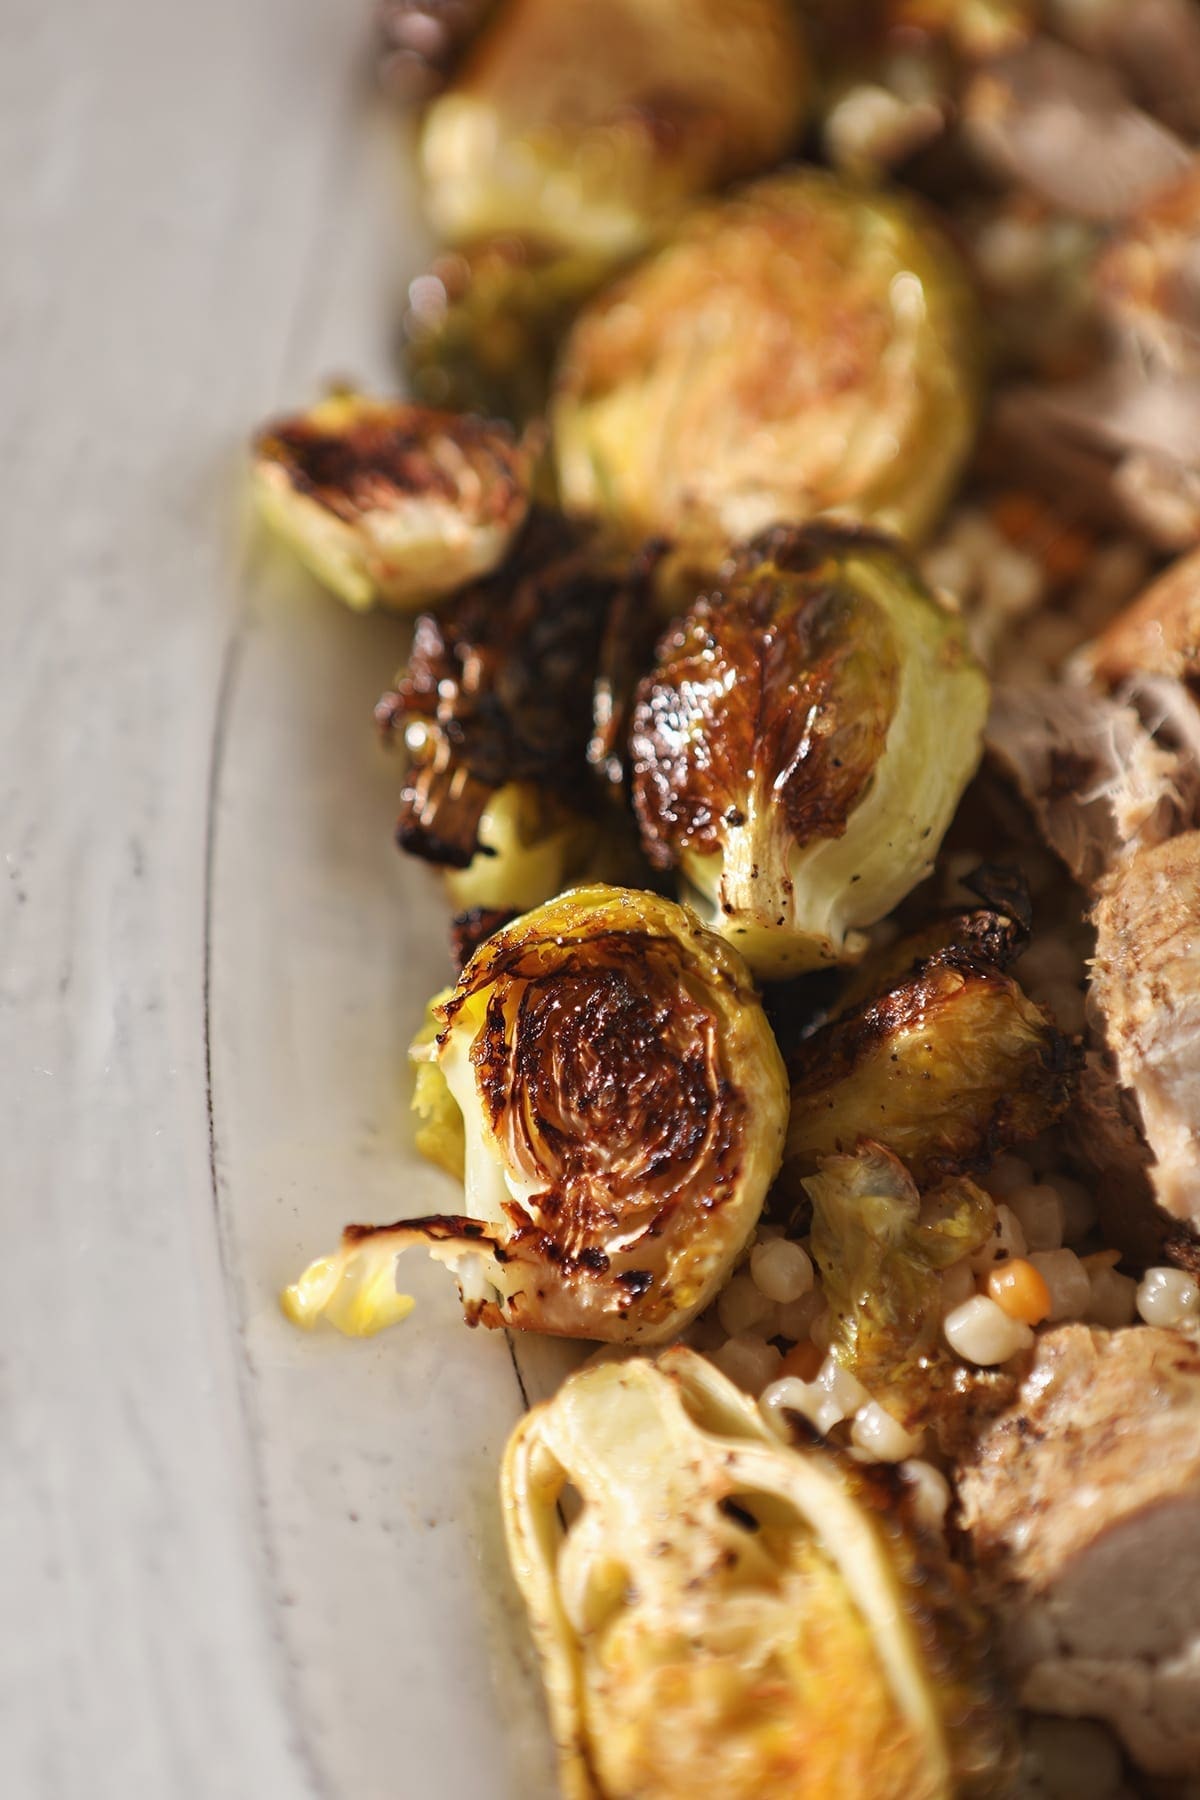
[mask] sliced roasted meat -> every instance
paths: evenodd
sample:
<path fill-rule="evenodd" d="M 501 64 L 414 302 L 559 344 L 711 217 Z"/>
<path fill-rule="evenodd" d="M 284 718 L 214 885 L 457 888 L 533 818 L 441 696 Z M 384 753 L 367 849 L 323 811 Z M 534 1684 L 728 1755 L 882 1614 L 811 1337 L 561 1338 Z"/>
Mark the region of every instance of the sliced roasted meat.
<path fill-rule="evenodd" d="M 1149 1173 L 1158 1203 L 1170 1217 L 1200 1229 L 1200 832 L 1191 831 L 1139 851 L 1123 863 L 1094 910 L 1097 938 L 1090 993 L 1122 1084 L 1137 1098 L 1144 1135 L 1156 1159 Z"/>
<path fill-rule="evenodd" d="M 964 121 L 971 146 L 989 168 L 1012 179 L 1063 212 L 1090 219 L 1108 220 L 1125 218 L 1181 174 L 1190 158 L 1186 145 L 1162 124 L 1131 103 L 1120 81 L 1108 70 L 1067 47 L 1041 37 L 978 71 L 963 100 Z"/>
<path fill-rule="evenodd" d="M 1189 785 L 1178 754 L 1156 743 L 1132 709 L 1089 687 L 1060 684 L 1009 684 L 995 689 L 987 733 L 988 749 L 1026 801 L 1045 840 L 1083 885 L 1092 889 L 1127 852 L 1162 842 L 1186 822 L 1188 811 L 1183 789 Z"/>
<path fill-rule="evenodd" d="M 1023 1703 L 1036 1710 L 1106 1719 L 1141 1765 L 1158 1774 L 1192 1773 L 1200 1763 L 1200 1346 L 1182 1334 L 1141 1326 L 1110 1333 L 1072 1324 L 1042 1336 L 1016 1404 L 984 1430 L 958 1482 L 962 1525 L 983 1583 L 1004 1622 L 1007 1652 Z"/>
<path fill-rule="evenodd" d="M 1165 676 L 1189 684 L 1200 685 L 1200 548 L 1177 560 L 1104 630 L 1081 659 L 1087 673 L 1108 687 L 1117 687 L 1145 676 Z"/>

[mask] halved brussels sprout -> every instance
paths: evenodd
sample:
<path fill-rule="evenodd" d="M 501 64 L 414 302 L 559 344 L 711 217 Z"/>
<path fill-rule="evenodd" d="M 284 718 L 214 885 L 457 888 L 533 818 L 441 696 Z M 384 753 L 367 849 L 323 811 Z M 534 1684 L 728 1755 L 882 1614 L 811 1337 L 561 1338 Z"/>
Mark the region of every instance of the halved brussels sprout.
<path fill-rule="evenodd" d="M 677 865 L 708 922 L 736 945 L 756 972 L 777 977 L 830 962 L 855 960 L 867 943 L 859 929 L 885 916 L 929 871 L 956 806 L 978 763 L 988 696 L 987 680 L 968 650 L 960 621 L 937 604 L 902 548 L 886 539 L 845 528 L 815 527 L 769 531 L 742 549 L 713 588 L 660 643 L 657 666 L 640 688 L 632 735 L 633 795 L 647 855 L 659 866 Z"/>
<path fill-rule="evenodd" d="M 400 847 L 453 872 L 447 878 L 455 909 L 527 909 L 587 875 L 637 878 L 637 853 L 630 828 L 615 816 L 599 818 L 588 752 L 593 730 L 593 691 L 611 618 L 631 596 L 636 603 L 648 579 L 643 564 L 607 560 L 551 514 L 538 514 L 505 568 L 417 622 L 408 667 L 376 711 L 385 733 L 402 733 L 409 761 L 396 832 Z"/>
<path fill-rule="evenodd" d="M 942 943 L 931 949 L 923 937 L 888 953 L 893 972 L 878 978 L 873 991 L 806 1039 L 789 1059 L 792 1107 L 780 1187 L 790 1198 L 827 1155 L 854 1151 L 862 1138 L 874 1139 L 902 1159 L 919 1185 L 986 1163 L 1001 1150 L 1038 1135 L 1064 1113 L 1070 1101 L 1076 1055 L 1043 1009 L 1032 1002 L 987 952 L 988 928 L 973 929 L 974 915 L 967 915 L 960 935 L 956 922 Z"/>
<path fill-rule="evenodd" d="M 507 1449 L 500 1482 L 510 1559 L 525 1601 L 545 1683 L 565 1800 L 764 1800 L 832 1800 L 950 1800 L 950 1795 L 1001 1793 L 1008 1759 L 1007 1722 L 979 1669 L 980 1624 L 965 1606 L 936 1615 L 921 1555 L 857 1474 L 824 1451 L 787 1448 L 774 1438 L 749 1400 L 696 1353 L 677 1348 L 653 1363 L 638 1357 L 584 1369 L 518 1425 Z M 570 1488 L 583 1508 L 563 1534 L 557 1508 Z"/>
<path fill-rule="evenodd" d="M 631 540 L 662 532 L 714 566 L 725 545 L 772 525 L 832 511 L 919 538 L 933 525 L 970 447 L 977 411 L 974 305 L 953 252 L 916 206 L 897 197 L 864 192 L 811 169 L 777 174 L 695 212 L 668 245 L 585 307 L 566 340 L 551 414 L 559 484 L 567 511 L 606 518 Z"/>
<path fill-rule="evenodd" d="M 787 1112 L 786 1075 L 760 1004 L 739 957 L 685 909 L 652 894 L 600 886 L 573 890 L 497 932 L 478 948 L 440 1012 L 441 1032 L 424 1053 L 435 1060 L 464 1121 L 466 1216 L 425 1218 L 374 1229 L 349 1227 L 341 1255 L 365 1282 L 411 1245 L 420 1245 L 455 1271 L 469 1322 L 616 1341 L 660 1341 L 675 1335 L 710 1301 L 754 1228 L 779 1161 Z M 339 1293 L 336 1256 L 313 1266 L 323 1273 L 314 1286 L 305 1275 L 284 1300 L 291 1317 L 310 1324 L 322 1308 L 306 1304 L 305 1293 Z M 425 1089 L 425 1115 L 445 1120 L 445 1102 Z"/>
<path fill-rule="evenodd" d="M 495 568 L 505 557 L 529 510 L 533 457 L 505 425 L 351 393 L 337 393 L 299 415 L 268 424 L 255 440 L 253 479 L 261 514 L 321 581 L 353 608 L 365 609 L 377 601 L 404 611 L 432 601 Z"/>
<path fill-rule="evenodd" d="M 866 1141 L 854 1155 L 829 1157 L 804 1184 L 812 1203 L 811 1254 L 820 1271 L 832 1322 L 830 1351 L 908 1430 L 915 1431 L 961 1409 L 961 1390 L 978 1376 L 958 1363 L 941 1339 L 942 1297 L 940 1273 L 981 1248 L 995 1228 L 996 1212 L 991 1197 L 967 1178 L 954 1178 L 922 1198 L 906 1167 L 884 1146 Z"/>
<path fill-rule="evenodd" d="M 419 149 L 430 214 L 438 233 L 455 243 L 507 232 L 616 259 L 637 251 L 668 226 L 686 200 L 720 183 L 770 165 L 788 150 L 799 130 L 807 96 L 807 70 L 798 21 L 788 0 L 673 0 L 510 0 L 478 42 L 453 84 L 428 110 Z"/>
<path fill-rule="evenodd" d="M 501 417 L 523 424 L 544 412 L 560 340 L 577 311 L 613 271 L 609 259 L 543 249 L 511 236 L 491 239 L 439 255 L 428 272 L 410 282 L 405 323 L 405 365 L 415 397 L 431 405 Z"/>

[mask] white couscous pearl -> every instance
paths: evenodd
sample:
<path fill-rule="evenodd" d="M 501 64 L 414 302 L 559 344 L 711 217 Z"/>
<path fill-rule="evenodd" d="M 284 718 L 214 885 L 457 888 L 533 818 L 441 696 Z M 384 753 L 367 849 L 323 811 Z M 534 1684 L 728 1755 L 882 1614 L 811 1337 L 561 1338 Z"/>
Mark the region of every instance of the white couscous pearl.
<path fill-rule="evenodd" d="M 913 1512 L 918 1526 L 933 1533 L 943 1530 L 952 1495 L 949 1484 L 943 1474 L 932 1464 L 919 1458 L 902 1461 L 899 1472 L 910 1488 Z"/>
<path fill-rule="evenodd" d="M 986 1368 L 1001 1364 L 1034 1341 L 1031 1327 L 1009 1317 L 995 1301 L 984 1295 L 976 1295 L 952 1311 L 943 1322 L 943 1331 L 950 1348 L 966 1361 Z"/>
<path fill-rule="evenodd" d="M 1028 1260 L 1041 1275 L 1050 1294 L 1051 1306 L 1049 1317 L 1052 1322 L 1085 1317 L 1091 1301 L 1091 1283 L 1088 1272 L 1077 1255 L 1070 1248 L 1048 1251 L 1032 1251 Z"/>
<path fill-rule="evenodd" d="M 996 1205 L 996 1220 L 994 1228 L 980 1248 L 968 1260 L 970 1268 L 977 1274 L 985 1274 L 995 1265 L 1027 1254 L 1028 1247 L 1025 1235 L 1018 1217 L 1007 1203 L 1002 1202 Z"/>
<path fill-rule="evenodd" d="M 722 1326 L 731 1338 L 750 1331 L 765 1321 L 771 1310 L 771 1303 L 745 1270 L 734 1274 L 717 1299 L 717 1313 Z"/>
<path fill-rule="evenodd" d="M 711 1354 L 710 1360 L 736 1385 L 752 1395 L 758 1395 L 773 1380 L 783 1360 L 778 1349 L 760 1336 L 748 1333 L 733 1337 Z"/>
<path fill-rule="evenodd" d="M 1007 1196 L 1007 1203 L 1020 1223 L 1028 1251 L 1046 1251 L 1061 1248 L 1063 1241 L 1063 1202 L 1056 1189 L 1048 1184 L 1035 1183 L 1015 1190 Z"/>
<path fill-rule="evenodd" d="M 851 1442 L 871 1460 L 890 1463 L 898 1463 L 915 1456 L 923 1446 L 923 1437 L 911 1433 L 876 1401 L 870 1401 L 856 1411 L 851 1429 Z"/>
<path fill-rule="evenodd" d="M 1200 1288 L 1194 1278 L 1180 1270 L 1169 1267 L 1154 1267 L 1147 1270 L 1136 1291 L 1137 1311 L 1146 1324 L 1162 1327 L 1174 1327 L 1200 1322 Z"/>
<path fill-rule="evenodd" d="M 1071 1244 L 1079 1242 L 1095 1224 L 1097 1215 L 1095 1201 L 1091 1190 L 1083 1183 L 1067 1176 L 1054 1175 L 1046 1177 L 1046 1185 L 1052 1186 L 1059 1195 L 1063 1210 L 1063 1238 L 1065 1243 Z"/>
<path fill-rule="evenodd" d="M 794 1342 L 801 1342 L 808 1339 L 814 1321 L 825 1309 L 825 1299 L 820 1289 L 815 1286 L 799 1299 L 777 1307 L 774 1317 L 774 1334 Z"/>
<path fill-rule="evenodd" d="M 1118 1329 L 1131 1324 L 1137 1314 L 1137 1282 L 1109 1265 L 1093 1268 L 1090 1277 L 1090 1297 L 1087 1316 L 1090 1321 L 1110 1329 Z"/>
<path fill-rule="evenodd" d="M 801 1245 L 784 1237 L 755 1245 L 750 1258 L 750 1273 L 757 1288 L 770 1302 L 785 1304 L 801 1299 L 813 1286 L 814 1272 L 811 1260 Z"/>

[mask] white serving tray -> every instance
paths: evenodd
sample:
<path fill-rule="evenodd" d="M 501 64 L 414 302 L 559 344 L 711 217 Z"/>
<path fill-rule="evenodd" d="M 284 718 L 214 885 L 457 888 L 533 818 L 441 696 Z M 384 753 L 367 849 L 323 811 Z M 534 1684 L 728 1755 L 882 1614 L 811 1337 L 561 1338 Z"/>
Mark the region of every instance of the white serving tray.
<path fill-rule="evenodd" d="M 503 1564 L 495 1491 L 497 1456 L 526 1393 L 547 1392 L 573 1353 L 560 1345 L 523 1345 L 520 1374 L 505 1336 L 465 1330 L 446 1274 L 414 1258 L 405 1278 L 419 1305 L 406 1324 L 372 1342 L 296 1333 L 277 1311 L 276 1290 L 348 1220 L 432 1210 L 452 1192 L 412 1151 L 403 1050 L 428 995 L 449 973 L 441 898 L 390 846 L 398 769 L 374 741 L 369 711 L 403 652 L 403 624 L 342 611 L 242 519 L 243 441 L 264 414 L 307 402 L 331 375 L 387 385 L 403 286 L 428 253 L 402 143 L 370 92 L 360 0 L 211 0 L 206 6 L 6 2 L 0 27 L 0 307 L 6 398 L 0 416 L 5 526 L 0 535 L 0 846 L 5 858 L 0 956 L 0 1160 L 5 1227 L 0 1335 L 0 1792 L 27 1800 L 550 1800 L 552 1761 L 531 1654 Z"/>

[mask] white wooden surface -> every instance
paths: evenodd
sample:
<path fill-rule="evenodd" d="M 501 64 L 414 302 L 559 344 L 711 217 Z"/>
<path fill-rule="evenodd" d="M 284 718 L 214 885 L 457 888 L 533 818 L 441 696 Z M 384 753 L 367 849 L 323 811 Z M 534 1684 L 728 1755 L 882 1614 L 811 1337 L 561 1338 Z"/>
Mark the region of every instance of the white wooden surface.
<path fill-rule="evenodd" d="M 343 614 L 238 522 L 242 444 L 253 422 L 339 373 L 385 382 L 398 294 L 425 250 L 395 129 L 367 97 L 360 0 L 0 0 L 0 732 L 4 926 L 0 936 L 0 1619 L 0 1792 L 17 1800 L 182 1800 L 197 1797 L 538 1800 L 552 1791 L 537 1689 L 499 1560 L 494 1460 L 522 1398 L 506 1340 L 463 1330 L 441 1271 L 412 1269 L 420 1310 L 391 1337 L 362 1345 L 292 1333 L 275 1309 L 275 1289 L 349 1217 L 386 1218 L 435 1203 L 438 1179 L 413 1160 L 401 1052 L 425 993 L 445 975 L 439 904 L 390 851 L 395 773 L 370 736 L 369 709 L 403 646 L 398 624 Z M 541 1392 L 563 1361 L 553 1345 L 522 1347 L 526 1387 Z"/>

